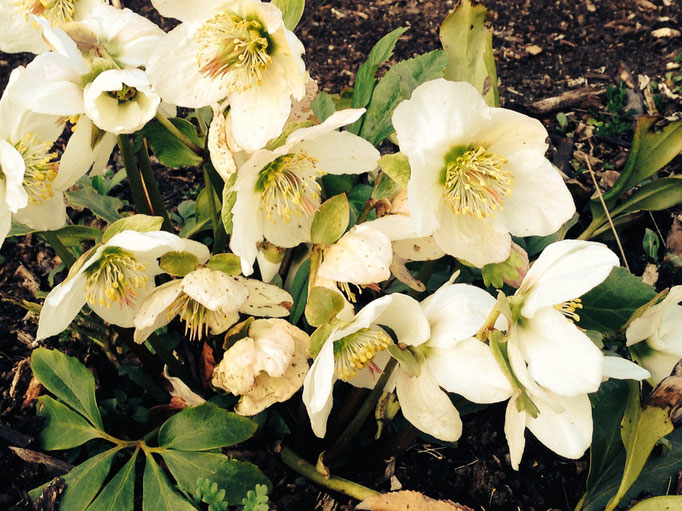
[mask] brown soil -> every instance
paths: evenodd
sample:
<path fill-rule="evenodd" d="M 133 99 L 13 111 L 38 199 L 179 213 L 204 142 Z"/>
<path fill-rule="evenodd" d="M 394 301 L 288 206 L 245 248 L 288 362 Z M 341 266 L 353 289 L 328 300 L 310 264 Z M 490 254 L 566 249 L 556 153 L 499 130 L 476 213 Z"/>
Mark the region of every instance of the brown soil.
<path fill-rule="evenodd" d="M 503 106 L 531 113 L 531 102 L 585 86 L 604 87 L 640 75 L 664 82 L 669 65 L 681 54 L 681 37 L 654 38 L 652 31 L 663 27 L 678 28 L 682 25 L 682 3 L 673 0 L 483 0 L 492 14 L 495 51 Z M 447 498 L 481 510 L 572 510 L 582 493 L 587 470 L 587 459 L 572 461 L 557 457 L 530 436 L 520 472 L 510 469 L 503 429 L 504 407 L 498 405 L 464 416 L 464 435 L 455 447 L 443 447 L 421 438 L 389 464 L 360 449 L 357 454 L 362 463 L 340 469 L 339 474 L 381 490 L 389 490 L 389 475 L 394 475 L 404 488 L 421 491 L 434 498 Z M 352 85 L 355 73 L 376 40 L 394 28 L 407 25 L 411 27 L 398 44 L 391 63 L 439 48 L 438 27 L 456 2 L 452 0 L 375 0 L 371 2 L 310 0 L 297 32 L 306 47 L 307 67 L 322 89 L 334 94 Z M 16 304 L 3 300 L 0 306 L 0 437 L 12 445 L 32 447 L 31 441 L 41 428 L 31 407 L 20 408 L 31 377 L 25 359 L 30 355 L 36 326 Z M 597 109 L 604 111 L 603 98 L 566 109 L 571 137 L 558 128 L 555 111 L 540 118 L 550 130 L 554 162 L 573 180 L 572 189 L 582 207 L 594 188 L 586 174 L 578 175 L 580 152 L 592 155 L 592 163 L 604 184 L 610 181 L 605 165 L 618 172 L 622 165 L 632 131 L 628 128 L 617 136 L 585 137 L 581 131 Z M 34 235 L 6 241 L 1 251 L 0 294 L 3 298 L 31 300 L 36 289 L 49 290 L 48 276 L 56 264 L 51 250 Z M 275 510 L 348 510 L 352 500 L 327 493 L 297 477 L 278 463 L 272 445 L 265 449 L 254 440 L 252 457 L 272 479 Z M 29 509 L 25 492 L 55 475 L 41 465 L 25 463 L 5 447 L 0 447 L 0 509 Z M 648 260 L 640 244 L 645 227 L 660 231 L 665 238 L 677 209 L 646 216 L 624 233 L 624 242 L 633 273 L 641 274 Z M 99 398 L 108 397 L 110 386 L 124 385 L 98 349 L 82 343 L 53 344 L 76 355 L 97 371 L 101 386 Z M 179 203 L 179 194 L 199 177 L 164 171 L 164 197 Z M 31 61 L 30 54 L 0 54 L 0 87 L 4 88 L 11 68 Z M 160 19 L 147 0 L 129 0 L 124 3 L 169 29 L 175 23 Z M 680 271 L 661 264 L 658 288 L 682 282 Z M 664 98 L 659 112 L 669 116 L 682 110 L 680 102 Z M 679 158 L 668 169 L 678 174 L 682 165 Z"/>

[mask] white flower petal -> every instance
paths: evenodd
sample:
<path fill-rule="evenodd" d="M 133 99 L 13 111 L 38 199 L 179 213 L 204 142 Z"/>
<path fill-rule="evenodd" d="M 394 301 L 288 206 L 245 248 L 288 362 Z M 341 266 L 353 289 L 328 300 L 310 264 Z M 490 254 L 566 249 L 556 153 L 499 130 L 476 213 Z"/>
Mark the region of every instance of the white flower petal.
<path fill-rule="evenodd" d="M 607 378 L 644 380 L 652 377 L 649 371 L 637 364 L 621 357 L 617 356 L 605 356 L 603 360 L 603 378 L 604 382 Z"/>
<path fill-rule="evenodd" d="M 292 150 L 302 150 L 309 156 L 316 159 L 315 167 L 319 170 L 329 174 L 358 174 L 372 171 L 377 167 L 380 154 L 374 146 L 364 139 L 349 132 L 329 131 L 331 132 L 321 134 L 313 139 L 298 143 Z"/>
<path fill-rule="evenodd" d="M 219 311 L 225 314 L 234 314 L 244 305 L 249 295 L 249 291 L 245 285 L 236 278 L 228 275 L 221 271 L 208 268 L 200 268 L 189 273 L 182 280 L 182 289 L 184 293 L 201 304 L 208 309 L 214 311 Z"/>
<path fill-rule="evenodd" d="M 42 31 L 27 20 L 17 4 L 16 0 L 0 0 L 0 51 L 8 53 L 28 52 L 38 54 L 48 51 L 49 48 L 42 38 Z"/>
<path fill-rule="evenodd" d="M 170 306 L 180 294 L 182 291 L 181 280 L 174 280 L 157 287 L 152 294 L 143 301 L 134 318 L 134 324 L 135 328 L 134 339 L 136 343 L 143 343 L 153 332 L 169 323 L 174 318 L 166 312 Z"/>
<path fill-rule="evenodd" d="M 487 148 L 489 152 L 505 157 L 519 150 L 529 150 L 541 155 L 547 151 L 548 145 L 547 141 L 548 133 L 541 121 L 515 111 L 502 108 L 489 108 L 489 120 L 482 123 L 477 133 L 471 137 L 479 144 Z"/>
<path fill-rule="evenodd" d="M 216 7 L 216 0 L 192 0 L 192 3 L 185 0 L 152 0 L 152 4 L 163 17 L 175 18 L 181 21 L 197 21 L 210 16 Z"/>
<path fill-rule="evenodd" d="M 66 225 L 67 220 L 66 207 L 63 194 L 58 192 L 50 199 L 40 204 L 30 204 L 16 212 L 15 217 L 16 221 L 33 229 L 41 231 L 57 230 Z"/>
<path fill-rule="evenodd" d="M 303 400 L 309 415 L 312 429 L 316 436 L 322 438 L 326 435 L 327 419 L 332 408 L 333 401 L 332 394 L 334 379 L 334 364 L 333 341 L 328 340 L 323 346 L 305 378 L 303 386 Z"/>
<path fill-rule="evenodd" d="M 70 137 L 60 161 L 58 174 L 53 183 L 53 187 L 58 190 L 65 191 L 76 183 L 82 176 L 86 174 L 91 167 L 94 161 L 94 154 L 91 145 L 93 130 L 93 125 L 91 120 L 85 116 L 81 116 Z"/>
<path fill-rule="evenodd" d="M 462 431 L 462 423 L 458 412 L 446 394 L 439 387 L 429 372 L 424 366 L 419 376 L 413 377 L 408 376 L 406 372 L 402 370 L 398 372 L 396 384 L 396 392 L 403 414 L 408 421 L 418 429 L 443 441 L 454 442 L 460 438 Z"/>
<path fill-rule="evenodd" d="M 324 134 L 331 132 L 356 121 L 365 113 L 365 108 L 359 109 L 345 109 L 335 112 L 320 124 L 299 129 L 291 133 L 287 138 L 285 146 L 288 153 L 293 147 L 300 143 L 313 140 Z"/>
<path fill-rule="evenodd" d="M 45 299 L 40 314 L 36 340 L 39 341 L 60 333 L 65 330 L 80 311 L 86 302 L 86 290 L 85 288 L 86 278 L 82 272 L 68 278 L 60 284 L 54 287 Z"/>
<path fill-rule="evenodd" d="M 23 186 L 23 181 L 25 170 L 25 163 L 20 153 L 6 140 L 0 140 L 0 167 L 4 175 L 5 193 L 5 201 L 10 211 L 15 212 L 24 207 L 28 204 L 28 195 Z"/>
<path fill-rule="evenodd" d="M 145 272 L 148 278 L 146 287 L 136 289 L 136 295 L 131 304 L 126 306 L 115 303 L 108 307 L 93 303 L 89 303 L 90 308 L 98 315 L 108 323 L 120 326 L 126 328 L 130 328 L 134 327 L 134 319 L 141 305 L 145 300 L 155 290 L 153 279 L 149 272 Z"/>
<path fill-rule="evenodd" d="M 264 283 L 259 280 L 236 277 L 248 290 L 248 299 L 239 309 L 244 313 L 250 315 L 276 317 L 283 317 L 288 316 L 293 303 L 293 298 L 288 292 L 276 286 Z"/>
<path fill-rule="evenodd" d="M 311 227 L 314 219 L 314 215 L 307 216 L 303 214 L 299 216 L 294 214 L 289 221 L 285 222 L 277 214 L 267 219 L 267 213 L 263 210 L 259 210 L 257 214 L 259 218 L 258 221 L 262 227 L 263 237 L 271 243 L 279 247 L 288 248 L 296 246 L 302 243 L 311 241 Z M 319 198 L 313 202 L 316 210 L 320 207 Z M 252 218 L 249 223 L 252 227 L 253 220 Z"/>
<path fill-rule="evenodd" d="M 517 402 L 518 396 L 515 396 L 509 400 L 506 409 L 504 430 L 510 452 L 510 459 L 511 465 L 514 470 L 518 470 L 519 466 L 525 447 L 525 437 L 526 419 L 527 415 L 525 411 L 520 412 L 517 408 Z"/>
<path fill-rule="evenodd" d="M 417 346 L 424 343 L 429 339 L 430 333 L 429 323 L 418 302 L 409 296 L 398 293 L 394 293 L 390 295 L 391 300 L 388 306 L 382 310 L 373 322 L 378 325 L 384 325 L 389 327 L 395 334 L 399 342 L 413 346 Z"/>
<path fill-rule="evenodd" d="M 293 358 L 295 351 L 295 344 L 294 339 L 287 327 L 288 323 L 283 320 L 272 320 L 260 319 L 254 321 L 249 328 L 249 334 L 254 340 L 254 344 L 256 351 L 256 358 L 254 362 L 254 368 L 257 372 L 264 371 L 273 377 L 283 377 Z"/>

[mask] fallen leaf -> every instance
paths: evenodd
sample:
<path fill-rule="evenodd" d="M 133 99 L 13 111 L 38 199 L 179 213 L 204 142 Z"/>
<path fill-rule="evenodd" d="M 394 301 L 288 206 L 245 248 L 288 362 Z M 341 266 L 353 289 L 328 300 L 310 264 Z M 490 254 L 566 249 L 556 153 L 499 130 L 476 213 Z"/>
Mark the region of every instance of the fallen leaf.
<path fill-rule="evenodd" d="M 364 500 L 356 507 L 357 510 L 380 511 L 473 511 L 471 508 L 449 501 L 434 500 L 416 491 L 399 491 L 390 493 L 374 496 Z"/>
<path fill-rule="evenodd" d="M 41 383 L 33 376 L 30 382 L 28 388 L 25 393 L 23 402 L 21 406 L 21 410 L 25 410 L 27 408 L 32 405 L 33 401 L 37 399 L 40 394 L 42 387 Z"/>
<path fill-rule="evenodd" d="M 643 274 L 641 278 L 643 282 L 652 286 L 656 286 L 655 285 L 659 277 L 658 269 L 657 265 L 652 263 L 648 263 Z"/>
<path fill-rule="evenodd" d="M 682 258 L 682 214 L 677 214 L 674 219 L 666 239 L 666 243 L 667 253 L 665 258 L 667 262 L 670 258 L 669 255 L 671 254 L 679 259 Z"/>
<path fill-rule="evenodd" d="M 204 341 L 201 357 L 201 363 L 200 378 L 202 386 L 207 389 L 210 388 L 210 384 L 214 370 L 217 364 L 216 364 L 212 349 L 208 343 Z"/>
<path fill-rule="evenodd" d="M 660 28 L 655 30 L 650 33 L 655 38 L 667 38 L 678 37 L 682 34 L 679 30 L 673 29 L 669 27 Z"/>

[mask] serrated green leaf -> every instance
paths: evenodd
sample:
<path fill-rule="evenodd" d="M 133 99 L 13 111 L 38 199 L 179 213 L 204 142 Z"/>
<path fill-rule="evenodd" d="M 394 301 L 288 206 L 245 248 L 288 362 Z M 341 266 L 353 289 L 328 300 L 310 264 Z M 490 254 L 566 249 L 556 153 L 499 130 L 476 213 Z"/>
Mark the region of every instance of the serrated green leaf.
<path fill-rule="evenodd" d="M 163 126 L 156 119 L 149 123 L 140 131 L 139 136 L 147 139 L 149 146 L 156 157 L 163 165 L 173 168 L 198 165 L 203 161 L 201 157 L 194 152 Z M 173 118 L 169 121 L 174 125 L 195 144 L 200 147 L 204 147 L 204 139 L 198 136 L 196 128 L 191 122 L 180 118 Z"/>
<path fill-rule="evenodd" d="M 186 451 L 203 451 L 232 445 L 248 439 L 255 433 L 257 427 L 256 423 L 249 419 L 223 409 L 211 403 L 205 403 L 199 406 L 186 408 L 172 417 L 163 424 L 158 434 L 159 446 L 168 449 L 174 449 Z"/>
<path fill-rule="evenodd" d="M 472 5 L 470 0 L 461 0 L 455 9 L 450 13 L 441 26 L 440 33 L 440 39 L 448 58 L 448 63 L 444 73 L 445 78 L 452 81 L 466 81 L 474 85 L 484 97 L 490 106 L 499 106 L 499 95 L 497 85 L 497 76 L 492 46 L 492 29 L 486 26 L 488 12 L 482 4 Z"/>
<path fill-rule="evenodd" d="M 141 214 L 135 214 L 118 220 L 111 224 L 106 230 L 102 236 L 102 242 L 105 243 L 109 241 L 113 236 L 123 231 L 130 230 L 142 233 L 156 231 L 160 230 L 163 223 L 163 218 Z"/>
<path fill-rule="evenodd" d="M 336 111 L 336 106 L 333 101 L 331 97 L 323 91 L 317 95 L 311 103 L 311 107 L 315 115 L 321 124 Z"/>
<path fill-rule="evenodd" d="M 383 37 L 376 43 L 370 52 L 367 59 L 359 68 L 355 79 L 351 104 L 351 108 L 362 108 L 368 105 L 372 96 L 376 83 L 375 76 L 380 65 L 391 57 L 398 39 L 410 27 L 399 27 Z M 347 130 L 355 134 L 359 134 L 363 121 L 361 119 L 348 126 Z"/>
<path fill-rule="evenodd" d="M 394 131 L 391 120 L 393 112 L 400 102 L 409 98 L 416 87 L 425 82 L 441 77 L 447 62 L 447 56 L 439 49 L 401 62 L 392 67 L 380 81 L 375 88 L 365 114 L 360 135 L 375 145 L 379 144 Z"/>
<path fill-rule="evenodd" d="M 311 289 L 305 311 L 306 318 L 309 324 L 316 327 L 329 322 L 344 308 L 345 301 L 341 294 L 330 289 L 323 287 L 316 286 Z"/>
<path fill-rule="evenodd" d="M 277 6 L 281 10 L 284 23 L 287 29 L 293 31 L 299 22 L 305 7 L 305 0 L 271 0 L 273 4 Z"/>
<path fill-rule="evenodd" d="M 239 275 L 241 272 L 241 261 L 238 255 L 228 253 L 224 253 L 220 254 L 217 254 L 211 257 L 206 264 L 206 267 L 226 273 L 230 275 Z"/>
<path fill-rule="evenodd" d="M 196 511 L 195 507 L 183 497 L 177 493 L 170 483 L 167 477 L 153 458 L 151 454 L 146 453 L 146 462 L 143 479 L 143 511 Z"/>
<path fill-rule="evenodd" d="M 40 434 L 41 445 L 43 449 L 48 450 L 69 449 L 83 444 L 89 440 L 100 436 L 100 434 L 88 421 L 65 405 L 48 396 L 38 397 L 37 416 L 45 417 L 46 421 Z"/>
<path fill-rule="evenodd" d="M 242 500 L 246 497 L 249 490 L 251 490 L 259 484 L 267 486 L 269 491 L 272 487 L 271 483 L 258 467 L 251 463 L 243 461 L 230 459 L 225 461 L 220 467 L 213 479 L 218 485 L 218 487 L 226 490 L 225 500 L 231 505 L 241 504 Z"/>
<path fill-rule="evenodd" d="M 159 260 L 159 265 L 162 270 L 170 275 L 175 276 L 182 277 L 195 270 L 199 263 L 198 257 L 194 254 L 187 252 L 182 252 L 172 251 L 161 256 Z"/>
<path fill-rule="evenodd" d="M 87 509 L 87 511 L 134 511 L 135 462 L 137 457 L 137 449 L 130 459 L 108 483 L 97 497 Z"/>
<path fill-rule="evenodd" d="M 86 367 L 77 360 L 56 350 L 52 350 L 45 348 L 39 348 L 33 351 L 31 359 L 31 367 L 35 376 L 45 388 L 54 394 L 57 398 L 88 419 L 93 426 L 102 431 L 103 427 L 102 419 L 95 400 L 95 386 L 94 377 Z"/>
<path fill-rule="evenodd" d="M 91 186 L 87 185 L 82 185 L 79 189 L 67 192 L 65 194 L 66 203 L 73 207 L 81 207 L 89 209 L 93 214 L 111 224 L 118 220 L 121 216 L 119 211 L 124 205 L 123 201 L 116 197 L 101 195 Z"/>
<path fill-rule="evenodd" d="M 634 311 L 657 295 L 655 289 L 651 286 L 642 282 L 639 278 L 629 273 L 625 268 L 615 267 L 605 281 L 581 297 L 583 307 L 579 314 L 580 318 L 578 324 L 581 328 L 603 332 L 618 330 L 626 323 Z"/>
<path fill-rule="evenodd" d="M 615 217 L 622 215 L 639 211 L 659 211 L 673 207 L 682 202 L 682 176 L 673 176 L 664 178 L 645 184 L 635 192 L 625 201 L 613 210 L 611 214 L 615 222 Z"/>
<path fill-rule="evenodd" d="M 314 244 L 331 244 L 336 242 L 344 233 L 348 226 L 349 220 L 350 208 L 348 199 L 345 194 L 339 194 L 325 201 L 320 207 L 313 220 L 311 227 L 311 239 Z"/>
<path fill-rule="evenodd" d="M 291 289 L 291 294 L 294 301 L 294 304 L 290 312 L 289 320 L 293 325 L 297 324 L 304 312 L 307 303 L 310 260 L 308 259 L 302 263 L 295 274 Z"/>
<path fill-rule="evenodd" d="M 225 455 L 216 453 L 206 452 L 194 452 L 171 450 L 164 450 L 159 452 L 178 485 L 190 494 L 194 494 L 197 487 L 197 479 L 206 479 L 213 480 L 216 473 L 227 459 Z"/>
<path fill-rule="evenodd" d="M 666 496 L 661 496 L 647 499 L 638 503 L 629 510 L 631 511 L 679 511 L 682 507 L 682 496 L 678 495 L 670 495 Z"/>

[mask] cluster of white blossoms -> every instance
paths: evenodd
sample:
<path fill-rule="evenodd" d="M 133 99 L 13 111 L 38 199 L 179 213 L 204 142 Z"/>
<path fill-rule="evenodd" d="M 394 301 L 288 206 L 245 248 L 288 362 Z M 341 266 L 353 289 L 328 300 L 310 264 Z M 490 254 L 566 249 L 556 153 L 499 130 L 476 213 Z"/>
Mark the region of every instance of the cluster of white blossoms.
<path fill-rule="evenodd" d="M 462 420 L 448 393 L 457 394 L 474 403 L 508 402 L 505 429 L 513 468 L 518 468 L 524 448 L 526 427 L 551 450 L 570 458 L 581 457 L 592 441 L 592 412 L 588 396 L 608 377 L 660 381 L 682 355 L 680 286 L 630 324 L 626 337 L 643 366 L 602 352 L 578 325 L 581 296 L 605 280 L 619 260 L 604 244 L 570 240 L 553 243 L 528 267 L 513 282 L 516 294 L 495 298 L 483 288 L 456 282 L 457 274 L 420 302 L 402 290 L 426 291 L 428 282 L 407 269 L 406 261 L 458 260 L 463 266 L 478 268 L 507 261 L 520 250 L 511 237 L 546 236 L 557 232 L 577 211 L 559 172 L 545 157 L 548 134 L 539 121 L 508 109 L 490 107 L 472 84 L 437 79 L 424 83 L 395 108 L 392 118 L 399 149 L 409 162 L 410 180 L 372 215 L 348 215 L 333 242 L 318 242 L 312 233 L 315 222 L 341 222 L 321 214 L 327 197 L 323 176 L 375 176 L 381 154 L 368 140 L 343 129 L 362 118 L 364 108 L 339 109 L 321 122 L 285 126 L 295 104 L 304 98 L 309 78 L 302 59 L 303 47 L 274 4 L 257 0 L 152 0 L 159 13 L 182 21 L 169 33 L 130 11 L 92 0 L 32 1 L 0 0 L 0 49 L 40 53 L 27 67 L 15 70 L 0 102 L 0 239 L 8 234 L 13 219 L 37 230 L 56 230 L 67 222 L 63 193 L 91 168 L 95 173 L 105 167 L 117 136 L 138 132 L 153 118 L 173 113 L 176 106 L 214 110 L 206 145 L 224 183 L 222 219 L 231 226 L 229 245 L 235 265 L 221 265 L 204 244 L 161 231 L 123 230 L 87 251 L 46 298 L 39 318 L 38 341 L 63 332 L 84 308 L 119 328 L 134 328 L 134 340 L 140 344 L 178 318 L 191 342 L 225 334 L 225 354 L 213 372 L 213 386 L 242 397 L 235 411 L 250 416 L 300 390 L 315 434 L 325 436 L 336 380 L 372 389 L 386 372 L 384 391 L 395 392 L 404 417 L 418 429 L 442 441 L 455 442 L 462 434 Z M 322 287 L 335 311 L 306 332 L 289 322 L 291 308 Z M 308 289 L 292 297 L 292 269 L 309 258 Z M 163 257 L 179 255 L 195 263 L 185 271 L 166 274 Z M 63 152 L 53 146 L 69 122 L 74 129 Z M 29 46 L 11 46 L 22 30 Z M 280 268 L 285 251 L 291 259 Z"/>

